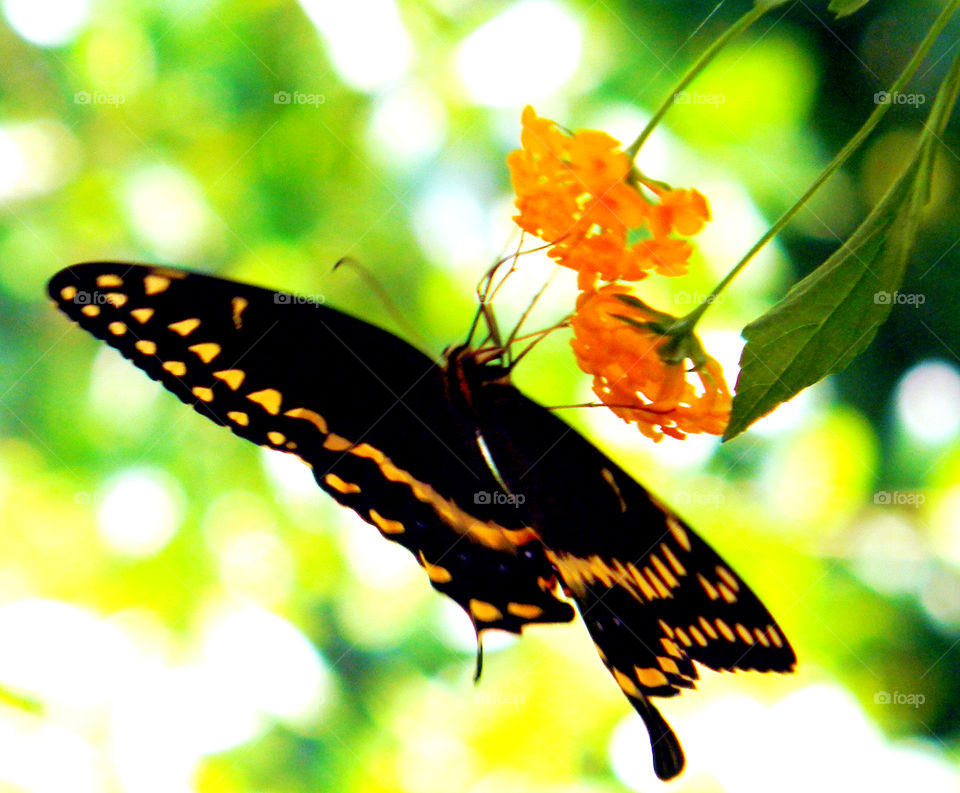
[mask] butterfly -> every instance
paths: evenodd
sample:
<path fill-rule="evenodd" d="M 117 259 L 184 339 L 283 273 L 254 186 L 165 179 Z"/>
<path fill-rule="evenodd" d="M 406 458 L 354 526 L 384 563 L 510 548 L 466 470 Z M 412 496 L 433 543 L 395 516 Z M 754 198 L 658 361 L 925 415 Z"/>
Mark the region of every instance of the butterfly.
<path fill-rule="evenodd" d="M 181 269 L 96 261 L 68 267 L 49 280 L 49 295 L 70 319 L 117 350 L 198 412 L 253 443 L 297 456 L 310 467 L 320 488 L 415 555 L 433 587 L 463 607 L 480 637 L 493 628 L 520 634 L 527 624 L 570 622 L 579 612 L 604 664 L 648 728 L 656 774 L 665 781 L 681 773 L 685 760 L 679 740 L 651 700 L 695 688 L 698 663 L 715 670 L 793 671 L 796 655 L 775 620 L 750 588 L 685 522 L 557 415 L 525 397 L 513 384 L 502 351 L 463 344 L 449 348 L 438 363 L 393 334 L 315 301 Z"/>

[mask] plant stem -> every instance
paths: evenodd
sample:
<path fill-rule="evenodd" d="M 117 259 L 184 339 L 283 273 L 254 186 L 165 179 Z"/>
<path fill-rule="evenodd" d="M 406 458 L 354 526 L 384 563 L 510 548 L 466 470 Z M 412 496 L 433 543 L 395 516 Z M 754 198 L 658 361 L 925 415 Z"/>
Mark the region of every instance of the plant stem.
<path fill-rule="evenodd" d="M 655 128 L 675 102 L 676 95 L 684 90 L 704 69 L 727 43 L 748 28 L 773 6 L 756 5 L 731 26 L 706 49 L 682 77 L 636 139 L 625 152 L 632 161 Z"/>
<path fill-rule="evenodd" d="M 791 220 L 810 198 L 850 157 L 861 145 L 877 125 L 893 102 L 879 103 L 861 127 L 826 167 L 796 203 L 786 210 L 767 232 L 763 235 L 717 285 L 704 302 L 682 320 L 692 328 L 715 299 L 734 279 L 767 243 Z M 916 71 L 943 29 L 960 6 L 960 0 L 950 0 L 939 15 L 911 59 L 888 91 L 891 97 L 899 93 Z"/>

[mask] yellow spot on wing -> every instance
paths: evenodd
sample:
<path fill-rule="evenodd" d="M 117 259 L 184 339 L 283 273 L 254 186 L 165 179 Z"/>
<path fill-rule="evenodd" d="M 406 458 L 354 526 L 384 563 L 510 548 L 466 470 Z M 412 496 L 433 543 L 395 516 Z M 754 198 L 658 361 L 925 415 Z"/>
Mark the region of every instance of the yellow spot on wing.
<path fill-rule="evenodd" d="M 601 469 L 601 475 L 617 496 L 621 512 L 626 512 L 627 506 L 622 496 L 613 474 L 610 470 L 605 467 Z"/>
<path fill-rule="evenodd" d="M 702 574 L 698 573 L 697 578 L 706 593 L 711 600 L 715 600 L 718 599 L 719 595 L 716 589 Z"/>
<path fill-rule="evenodd" d="M 279 413 L 282 400 L 282 395 L 275 389 L 265 389 L 247 395 L 247 399 L 261 405 L 266 411 L 272 415 L 278 415 Z"/>
<path fill-rule="evenodd" d="M 209 363 L 221 352 L 221 348 L 219 344 L 212 342 L 191 345 L 188 349 L 193 352 L 205 363 Z"/>
<path fill-rule="evenodd" d="M 130 313 L 139 323 L 144 324 L 151 319 L 155 312 L 154 309 L 145 307 L 136 309 L 130 311 Z"/>
<path fill-rule="evenodd" d="M 718 564 L 716 571 L 718 574 L 735 593 L 740 588 L 737 580 L 728 569 Z"/>
<path fill-rule="evenodd" d="M 704 617 L 699 617 L 699 623 L 705 633 L 712 639 L 717 639 L 718 635 L 709 621 Z"/>
<path fill-rule="evenodd" d="M 675 658 L 679 658 L 683 657 L 683 654 L 674 642 L 670 639 L 665 637 L 661 637 L 661 643 L 668 654 L 669 655 Z"/>
<path fill-rule="evenodd" d="M 446 499 L 431 486 L 417 479 L 409 472 L 398 467 L 380 450 L 367 443 L 360 443 L 350 449 L 350 453 L 359 457 L 370 459 L 379 467 L 382 474 L 388 481 L 406 484 L 417 499 L 431 506 L 450 528 L 459 533 L 467 536 L 484 546 L 498 550 L 514 551 L 518 545 L 508 537 L 505 528 L 491 521 L 482 521 L 466 512 L 450 499 Z"/>
<path fill-rule="evenodd" d="M 109 303 L 116 308 L 121 308 L 128 300 L 128 296 L 124 294 L 115 292 L 111 292 L 104 295 L 104 299 Z"/>
<path fill-rule="evenodd" d="M 666 587 L 649 567 L 644 567 L 643 571 L 650 582 L 652 583 L 660 597 L 665 599 L 672 596 Z"/>
<path fill-rule="evenodd" d="M 168 328 L 173 331 L 184 337 L 187 336 L 199 327 L 201 323 L 199 319 L 195 318 L 188 318 L 169 324 Z"/>
<path fill-rule="evenodd" d="M 242 326 L 242 320 L 241 316 L 243 312 L 249 304 L 245 298 L 238 296 L 233 298 L 231 302 L 232 310 L 232 316 L 233 322 L 237 330 L 240 330 Z"/>
<path fill-rule="evenodd" d="M 718 589 L 721 595 L 726 602 L 731 604 L 736 602 L 737 598 L 735 594 L 731 591 L 729 587 L 722 583 L 718 583 Z"/>
<path fill-rule="evenodd" d="M 148 355 L 154 355 L 157 350 L 157 346 L 155 342 L 148 340 L 139 340 L 134 345 L 137 350 L 143 354 Z"/>
<path fill-rule="evenodd" d="M 771 640 L 775 646 L 779 648 L 783 646 L 783 642 L 778 632 L 776 627 L 773 625 L 769 625 L 768 630 Z"/>
<path fill-rule="evenodd" d="M 686 633 L 682 628 L 677 627 L 675 630 L 677 637 L 683 645 L 687 647 L 692 646 L 692 642 L 693 643 Z"/>
<path fill-rule="evenodd" d="M 176 269 L 159 266 L 151 269 L 152 273 L 156 275 L 166 277 L 172 280 L 183 280 L 187 278 L 187 274 L 181 271 Z"/>
<path fill-rule="evenodd" d="M 509 602 L 507 608 L 508 613 L 526 619 L 535 619 L 540 616 L 543 612 L 542 608 L 533 604 L 528 604 Z"/>
<path fill-rule="evenodd" d="M 328 427 L 325 420 L 321 415 L 310 409 L 299 407 L 286 411 L 283 415 L 293 418 L 297 418 L 306 420 L 313 424 L 320 432 L 324 434 L 328 432 Z"/>
<path fill-rule="evenodd" d="M 100 313 L 100 308 L 95 305 L 86 305 L 80 310 L 83 314 L 89 317 L 97 317 Z"/>
<path fill-rule="evenodd" d="M 539 534 L 535 529 L 528 527 L 516 530 L 510 529 L 504 529 L 502 530 L 505 537 L 517 546 L 522 546 L 534 540 L 541 539 Z"/>
<path fill-rule="evenodd" d="M 421 549 L 418 553 L 420 561 L 431 581 L 438 583 L 446 583 L 452 579 L 451 573 L 445 568 L 439 565 L 432 564 L 426 560 Z"/>
<path fill-rule="evenodd" d="M 615 667 L 611 667 L 611 671 L 617 683 L 624 692 L 629 696 L 635 698 L 640 698 L 643 696 L 642 692 L 632 679 Z"/>
<path fill-rule="evenodd" d="M 499 609 L 495 606 L 487 602 L 474 599 L 470 599 L 469 604 L 470 612 L 476 620 L 483 622 L 491 622 L 501 620 L 503 616 Z"/>
<path fill-rule="evenodd" d="M 127 332 L 127 328 L 124 323 L 117 321 L 109 323 L 108 328 L 109 332 L 114 335 L 118 336 L 122 335 Z"/>
<path fill-rule="evenodd" d="M 661 549 L 664 555 L 678 576 L 683 576 L 687 573 L 685 569 L 674 554 L 670 548 L 666 543 L 661 543 Z"/>
<path fill-rule="evenodd" d="M 630 595 L 640 602 L 645 602 L 638 587 L 649 600 L 656 596 L 653 589 L 646 583 L 635 568 L 629 563 L 626 567 L 616 558 L 609 563 L 598 555 L 582 558 L 562 552 L 558 553 L 546 548 L 547 557 L 561 575 L 566 586 L 575 593 L 581 596 L 585 593 L 586 587 L 598 581 L 607 588 L 619 585 L 626 589 Z"/>
<path fill-rule="evenodd" d="M 634 670 L 639 681 L 643 685 L 650 688 L 656 688 L 668 685 L 668 681 L 666 677 L 660 670 L 652 668 L 643 669 L 635 666 Z"/>
<path fill-rule="evenodd" d="M 664 672 L 676 675 L 680 675 L 680 670 L 675 661 L 670 658 L 658 656 L 657 661 L 661 668 Z"/>
<path fill-rule="evenodd" d="M 354 445 L 347 439 L 335 434 L 331 433 L 324 441 L 323 445 L 325 449 L 336 451 L 345 451 Z"/>
<path fill-rule="evenodd" d="M 162 368 L 175 376 L 180 377 L 184 376 L 187 371 L 186 365 L 180 361 L 167 361 L 162 364 Z"/>
<path fill-rule="evenodd" d="M 770 647 L 770 642 L 766 634 L 760 628 L 756 628 L 754 631 L 756 638 L 762 646 L 766 647 Z"/>
<path fill-rule="evenodd" d="M 650 559 L 660 576 L 666 583 L 669 587 L 674 588 L 678 586 L 678 582 L 676 578 L 661 560 L 655 554 L 651 554 Z"/>
<path fill-rule="evenodd" d="M 727 641 L 735 641 L 735 635 L 725 621 L 721 619 L 716 619 L 715 621 L 718 629 Z"/>
<path fill-rule="evenodd" d="M 249 426 L 249 416 L 245 412 L 237 411 L 229 411 L 226 416 L 239 425 L 244 426 Z"/>
<path fill-rule="evenodd" d="M 689 552 L 691 549 L 691 545 L 689 537 L 685 529 L 675 515 L 671 514 L 667 514 L 666 521 L 669 530 L 674 538 L 683 549 Z"/>
<path fill-rule="evenodd" d="M 72 301 L 77 294 L 78 290 L 75 286 L 68 286 L 61 289 L 60 294 L 62 300 L 67 301 Z"/>
<path fill-rule="evenodd" d="M 691 635 L 698 644 L 705 647 L 708 643 L 702 632 L 695 626 L 691 625 L 689 630 Z"/>
<path fill-rule="evenodd" d="M 405 531 L 404 525 L 399 521 L 386 518 L 382 516 L 374 509 L 370 509 L 368 514 L 376 526 L 385 534 L 399 534 Z"/>
<path fill-rule="evenodd" d="M 155 295 L 163 292 L 168 289 L 171 283 L 170 279 L 164 276 L 151 274 L 144 277 L 144 290 L 147 295 Z"/>
<path fill-rule="evenodd" d="M 282 433 L 275 431 L 268 431 L 267 436 L 268 440 L 275 445 L 280 445 L 285 442 L 286 438 Z"/>
<path fill-rule="evenodd" d="M 226 383 L 231 390 L 237 390 L 240 386 L 245 378 L 245 374 L 242 370 L 236 369 L 220 370 L 212 373 L 214 377 Z"/>
<path fill-rule="evenodd" d="M 213 391 L 209 388 L 205 387 L 194 387 L 192 390 L 193 395 L 204 402 L 209 402 L 213 401 L 214 397 Z"/>
<path fill-rule="evenodd" d="M 346 482 L 338 476 L 332 473 L 325 475 L 325 482 L 332 488 L 343 494 L 359 493 L 361 489 L 358 484 Z"/>
<path fill-rule="evenodd" d="M 749 631 L 744 625 L 737 623 L 735 627 L 737 633 L 743 641 L 749 645 L 755 644 L 753 637 Z"/>
<path fill-rule="evenodd" d="M 118 287 L 123 285 L 122 279 L 118 276 L 114 274 L 104 274 L 97 277 L 96 282 L 97 286 L 102 287 Z"/>

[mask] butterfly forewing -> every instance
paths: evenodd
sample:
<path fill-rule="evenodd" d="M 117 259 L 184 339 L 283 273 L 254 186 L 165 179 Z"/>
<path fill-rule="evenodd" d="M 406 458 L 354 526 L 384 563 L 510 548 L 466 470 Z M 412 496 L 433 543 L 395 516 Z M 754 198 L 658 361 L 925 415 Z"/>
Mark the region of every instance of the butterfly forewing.
<path fill-rule="evenodd" d="M 312 301 L 190 272 L 118 263 L 94 263 L 65 268 L 50 281 L 49 292 L 60 308 L 87 330 L 114 347 L 200 413 L 254 443 L 295 455 L 309 465 L 322 489 L 416 555 L 435 588 L 451 597 L 468 612 L 478 629 L 498 628 L 519 632 L 526 623 L 572 620 L 572 608 L 556 594 L 552 569 L 541 546 L 515 509 L 478 497 L 497 488 L 472 438 L 458 426 L 444 397 L 440 367 L 397 337 Z"/>

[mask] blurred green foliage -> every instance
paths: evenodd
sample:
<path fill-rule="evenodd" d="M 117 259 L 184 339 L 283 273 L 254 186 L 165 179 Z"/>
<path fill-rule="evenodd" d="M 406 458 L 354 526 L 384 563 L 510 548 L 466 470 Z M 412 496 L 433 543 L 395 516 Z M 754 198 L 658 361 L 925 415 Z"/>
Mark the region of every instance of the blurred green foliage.
<path fill-rule="evenodd" d="M 0 31 L 0 729 L 0 789 L 108 791 L 599 791 L 650 788 L 646 741 L 578 625 L 540 628 L 501 650 L 491 641 L 484 679 L 474 690 L 470 627 L 446 608 L 410 557 L 323 497 L 303 475 L 207 423 L 57 314 L 43 296 L 47 277 L 73 261 L 115 258 L 172 263 L 309 295 L 398 332 L 435 353 L 463 337 L 473 315 L 475 283 L 510 240 L 510 197 L 504 157 L 517 144 L 522 103 L 570 127 L 599 127 L 629 142 L 698 52 L 749 4 L 700 2 L 407 2 L 99 3 L 6 1 Z M 951 126 L 903 293 L 924 298 L 898 305 L 864 357 L 723 448 L 699 439 L 653 447 L 614 419 L 589 410 L 563 413 L 691 521 L 759 591 L 799 651 L 800 669 L 793 678 L 710 675 L 699 692 L 665 704 L 691 761 L 676 789 L 766 790 L 775 774 L 805 788 L 891 787 L 905 778 L 934 791 L 956 785 L 960 635 L 960 356 L 956 128 Z M 673 283 L 641 283 L 643 294 L 668 311 L 704 295 L 859 126 L 934 17 L 936 2 L 876 2 L 843 21 L 830 21 L 823 5 L 787 4 L 737 42 L 690 88 L 705 100 L 677 104 L 639 159 L 648 174 L 707 193 L 715 215 L 692 274 Z M 839 245 L 895 176 L 927 110 L 916 102 L 895 107 L 856 162 L 835 178 L 707 316 L 704 341 L 734 376 L 739 330 Z M 581 401 L 586 387 L 559 335 L 523 364 L 518 381 L 546 405 Z M 910 90 L 932 97 L 960 28 L 954 23 Z M 344 255 L 358 261 L 388 290 L 406 322 L 397 322 L 355 267 L 331 268 Z M 538 284 L 539 270 L 500 303 L 506 318 L 521 310 Z M 562 280 L 541 319 L 557 318 L 572 298 Z"/>

